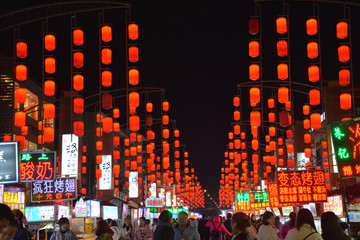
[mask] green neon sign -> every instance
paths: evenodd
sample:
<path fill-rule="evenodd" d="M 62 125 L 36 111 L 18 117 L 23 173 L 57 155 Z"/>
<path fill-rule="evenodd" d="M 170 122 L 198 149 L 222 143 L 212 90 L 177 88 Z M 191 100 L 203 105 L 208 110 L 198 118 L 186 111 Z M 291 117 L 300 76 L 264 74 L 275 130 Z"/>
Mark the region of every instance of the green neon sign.
<path fill-rule="evenodd" d="M 342 140 L 343 137 L 345 137 L 345 135 L 340 127 L 335 127 L 333 130 L 333 136 L 339 140 Z"/>
<path fill-rule="evenodd" d="M 338 151 L 338 155 L 340 158 L 341 159 L 348 159 L 350 155 L 348 152 L 349 151 L 345 148 L 339 148 Z"/>

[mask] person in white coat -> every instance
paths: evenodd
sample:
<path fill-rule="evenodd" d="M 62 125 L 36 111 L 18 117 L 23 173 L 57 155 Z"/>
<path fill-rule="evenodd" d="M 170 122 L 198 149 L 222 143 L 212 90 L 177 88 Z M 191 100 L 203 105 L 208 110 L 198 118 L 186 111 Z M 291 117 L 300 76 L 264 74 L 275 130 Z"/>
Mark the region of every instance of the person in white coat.
<path fill-rule="evenodd" d="M 296 225 L 293 229 L 289 230 L 289 231 L 286 237 L 286 240 L 324 240 L 321 236 L 317 231 L 315 226 L 313 217 L 311 212 L 307 209 L 302 209 L 298 212 L 296 220 Z"/>
<path fill-rule="evenodd" d="M 119 229 L 116 221 L 112 220 L 110 223 L 110 228 L 113 232 L 114 233 L 112 237 L 113 239 L 114 240 L 119 240 L 121 236 L 121 233 L 120 229 Z"/>
<path fill-rule="evenodd" d="M 275 228 L 275 218 L 274 214 L 268 211 L 266 211 L 263 215 L 262 225 L 260 227 L 258 231 L 257 238 L 257 240 L 278 240 L 277 232 Z"/>

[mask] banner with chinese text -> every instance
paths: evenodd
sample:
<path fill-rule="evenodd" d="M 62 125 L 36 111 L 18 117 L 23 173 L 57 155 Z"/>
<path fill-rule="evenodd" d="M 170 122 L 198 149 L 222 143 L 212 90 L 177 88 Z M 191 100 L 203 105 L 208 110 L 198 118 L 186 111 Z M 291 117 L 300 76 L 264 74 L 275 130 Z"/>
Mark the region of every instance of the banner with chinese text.
<path fill-rule="evenodd" d="M 15 183 L 19 182 L 19 174 L 18 165 L 19 149 L 18 142 L 0 142 L 0 184 Z"/>
<path fill-rule="evenodd" d="M 145 202 L 145 206 L 149 208 L 161 208 L 165 207 L 165 202 L 163 198 L 146 198 Z"/>
<path fill-rule="evenodd" d="M 287 206 L 300 205 L 298 204 L 283 204 L 279 203 L 278 196 L 277 184 L 272 182 L 268 182 L 267 184 L 267 188 L 269 196 L 270 207 L 275 208 L 283 207 Z"/>
<path fill-rule="evenodd" d="M 236 203 L 237 211 L 246 210 L 256 210 L 265 209 L 265 208 L 270 206 L 269 203 L 268 193 L 266 192 L 238 192 L 236 196 Z"/>
<path fill-rule="evenodd" d="M 51 180 L 55 178 L 55 173 L 54 173 L 56 158 L 56 152 L 21 152 L 19 161 L 20 163 L 20 180 L 23 182 L 29 182 L 43 180 Z"/>
<path fill-rule="evenodd" d="M 73 134 L 63 134 L 62 137 L 62 143 L 61 164 L 61 172 L 62 176 L 67 176 L 65 175 L 73 176 L 78 174 L 78 166 L 79 144 L 79 137 Z"/>
<path fill-rule="evenodd" d="M 99 166 L 102 171 L 102 175 L 100 179 L 99 180 L 99 190 L 111 190 L 112 188 L 112 156 L 110 155 L 102 155 L 102 162 Z"/>
<path fill-rule="evenodd" d="M 31 202 L 52 201 L 65 200 L 76 199 L 77 195 L 76 185 L 77 183 L 76 178 L 72 177 L 73 178 L 61 178 L 49 181 L 40 181 L 32 182 L 31 193 Z"/>

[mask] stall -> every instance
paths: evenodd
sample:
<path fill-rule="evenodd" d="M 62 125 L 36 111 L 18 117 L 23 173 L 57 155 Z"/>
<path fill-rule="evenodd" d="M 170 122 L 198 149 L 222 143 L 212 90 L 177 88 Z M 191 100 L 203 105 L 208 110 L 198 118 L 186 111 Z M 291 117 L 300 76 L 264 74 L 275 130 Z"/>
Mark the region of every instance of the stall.
<path fill-rule="evenodd" d="M 31 232 L 35 232 L 37 237 L 37 239 L 43 239 L 48 240 L 51 236 L 54 231 L 55 226 L 54 225 L 56 217 L 56 205 L 41 205 L 39 206 L 29 206 L 25 207 L 25 216 L 27 220 L 28 224 L 28 230 Z"/>
<path fill-rule="evenodd" d="M 91 240 L 95 239 L 95 234 L 94 236 L 93 232 L 96 226 L 96 218 L 100 217 L 100 201 L 90 200 L 85 201 L 83 197 L 81 197 L 76 201 L 74 209 L 75 214 L 75 218 L 72 219 L 72 231 L 76 234 L 79 239 L 84 239 Z"/>

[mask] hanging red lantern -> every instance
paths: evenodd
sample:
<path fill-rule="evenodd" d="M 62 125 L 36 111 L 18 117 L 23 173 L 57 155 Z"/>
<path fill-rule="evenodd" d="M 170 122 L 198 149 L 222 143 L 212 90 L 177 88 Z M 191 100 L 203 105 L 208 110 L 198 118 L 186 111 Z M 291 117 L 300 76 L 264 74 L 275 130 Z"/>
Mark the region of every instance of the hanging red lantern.
<path fill-rule="evenodd" d="M 260 89 L 256 87 L 254 87 L 250 89 L 250 102 L 255 103 L 253 104 L 258 104 L 260 101 Z"/>
<path fill-rule="evenodd" d="M 112 61 L 112 50 L 109 48 L 103 48 L 101 51 L 101 61 L 103 64 L 107 64 L 106 65 L 111 63 Z"/>
<path fill-rule="evenodd" d="M 280 80 L 284 80 L 288 79 L 288 65 L 284 63 L 282 63 L 277 66 L 277 71 L 278 79 Z"/>
<path fill-rule="evenodd" d="M 163 111 L 168 111 L 169 109 L 169 102 L 167 101 L 165 101 L 162 103 Z"/>
<path fill-rule="evenodd" d="M 135 108 L 139 106 L 139 93 L 135 92 L 131 92 L 129 95 L 129 105 L 130 107 L 134 107 Z"/>
<path fill-rule="evenodd" d="M 287 165 L 289 168 L 293 168 L 294 166 L 294 159 L 288 159 L 287 161 Z"/>
<path fill-rule="evenodd" d="M 84 134 L 84 122 L 80 121 L 76 121 L 73 123 L 74 133 L 77 136 L 83 136 Z"/>
<path fill-rule="evenodd" d="M 74 98 L 73 103 L 74 101 L 74 113 L 80 114 L 84 112 L 84 99 L 82 98 Z"/>
<path fill-rule="evenodd" d="M 26 98 L 27 92 L 25 88 L 17 88 L 15 92 L 15 102 L 19 104 L 24 104 L 26 102 Z"/>
<path fill-rule="evenodd" d="M 289 130 L 286 130 L 286 137 L 289 139 L 293 139 L 294 135 L 293 136 L 293 131 L 291 129 L 287 129 Z"/>
<path fill-rule="evenodd" d="M 344 110 L 348 110 L 351 109 L 352 103 L 352 97 L 350 93 L 343 93 L 341 94 L 340 95 L 340 108 Z"/>
<path fill-rule="evenodd" d="M 101 137 L 103 135 L 103 131 L 102 127 L 97 127 L 96 130 L 96 135 L 97 137 Z"/>
<path fill-rule="evenodd" d="M 321 114 L 319 113 L 314 113 L 310 115 L 311 128 L 316 129 L 314 130 L 319 129 L 321 128 Z"/>
<path fill-rule="evenodd" d="M 308 144 L 311 143 L 311 134 L 306 133 L 305 135 L 304 133 L 304 143 Z"/>
<path fill-rule="evenodd" d="M 259 150 L 258 149 L 258 145 L 259 147 L 258 142 L 258 140 L 252 140 L 252 149 L 255 151 Z"/>
<path fill-rule="evenodd" d="M 318 30 L 317 21 L 317 19 L 313 18 L 311 18 L 306 21 L 306 25 L 307 35 L 313 36 L 313 35 L 317 34 Z"/>
<path fill-rule="evenodd" d="M 153 140 L 155 138 L 155 134 L 152 130 L 148 130 L 147 133 L 147 139 L 149 140 Z"/>
<path fill-rule="evenodd" d="M 339 84 L 343 86 L 346 86 L 350 84 L 350 70 L 346 69 L 341 69 L 339 72 Z"/>
<path fill-rule="evenodd" d="M 278 145 L 283 145 L 283 138 L 278 138 Z"/>
<path fill-rule="evenodd" d="M 287 19 L 284 17 L 280 17 L 276 19 L 276 29 L 278 34 L 283 34 L 287 32 Z"/>
<path fill-rule="evenodd" d="M 99 179 L 102 177 L 102 170 L 100 169 L 96 169 L 96 178 Z"/>
<path fill-rule="evenodd" d="M 269 114 L 268 112 L 268 118 L 269 122 L 275 122 L 275 113 L 274 112 L 270 112 Z"/>
<path fill-rule="evenodd" d="M 240 115 L 241 117 L 240 112 L 241 111 L 235 110 L 234 113 L 234 119 L 235 121 L 239 121 L 240 119 Z"/>
<path fill-rule="evenodd" d="M 56 62 L 55 58 L 49 57 L 48 56 L 45 60 L 45 72 L 49 74 L 51 74 L 55 73 L 56 69 Z"/>
<path fill-rule="evenodd" d="M 105 109 L 111 109 L 112 107 L 112 95 L 108 93 L 106 93 L 102 95 L 102 107 Z"/>
<path fill-rule="evenodd" d="M 131 131 L 138 131 L 140 128 L 140 120 L 139 116 L 130 116 L 129 119 L 129 125 L 130 123 L 129 127 Z"/>
<path fill-rule="evenodd" d="M 106 42 L 110 42 L 112 39 L 112 28 L 110 26 L 104 25 L 106 26 L 102 26 L 101 31 L 101 33 L 102 41 Z"/>
<path fill-rule="evenodd" d="M 241 129 L 240 125 L 234 125 L 234 134 L 239 135 L 241 131 Z"/>
<path fill-rule="evenodd" d="M 44 111 L 44 118 L 47 119 L 53 119 L 55 116 L 55 105 L 51 103 L 45 103 L 43 107 Z"/>
<path fill-rule="evenodd" d="M 114 150 L 114 151 L 113 155 L 115 160 L 121 159 L 120 158 L 120 151 L 118 150 Z"/>
<path fill-rule="evenodd" d="M 101 80 L 102 80 L 102 84 L 104 87 L 108 87 L 112 85 L 112 72 L 107 70 L 106 71 L 102 71 Z"/>
<path fill-rule="evenodd" d="M 167 139 L 168 137 L 169 139 L 169 129 L 163 129 L 163 138 Z"/>
<path fill-rule="evenodd" d="M 103 142 L 101 141 L 96 141 L 96 150 L 100 151 L 103 150 Z"/>
<path fill-rule="evenodd" d="M 44 94 L 47 96 L 54 96 L 55 94 L 55 81 L 51 80 L 46 80 L 44 83 Z"/>
<path fill-rule="evenodd" d="M 314 89 L 313 89 L 309 91 L 309 101 L 310 105 L 315 106 L 320 104 L 320 90 Z"/>
<path fill-rule="evenodd" d="M 26 141 L 25 136 L 20 135 L 16 135 L 15 137 L 15 141 L 21 142 L 20 143 L 20 150 L 23 150 L 27 148 L 27 139 Z"/>
<path fill-rule="evenodd" d="M 103 131 L 107 133 L 112 132 L 113 130 L 113 121 L 112 117 L 104 117 L 103 120 Z"/>
<path fill-rule="evenodd" d="M 162 120 L 162 124 L 164 125 L 168 125 L 169 123 L 169 116 L 167 115 L 163 115 Z"/>
<path fill-rule="evenodd" d="M 316 42 L 309 42 L 307 45 L 307 54 L 308 58 L 313 59 L 318 57 L 318 43 Z"/>
<path fill-rule="evenodd" d="M 233 103 L 234 107 L 239 107 L 240 105 L 240 97 L 237 97 L 237 96 L 233 98 Z"/>
<path fill-rule="evenodd" d="M 84 66 L 84 56 L 82 52 L 74 52 L 73 55 L 73 66 L 77 68 L 80 68 Z"/>
<path fill-rule="evenodd" d="M 287 152 L 289 153 L 293 153 L 294 152 L 294 148 L 293 144 L 288 144 L 287 147 Z"/>
<path fill-rule="evenodd" d="M 254 35 L 258 34 L 259 30 L 259 20 L 255 18 L 251 18 L 249 21 L 249 34 Z"/>
<path fill-rule="evenodd" d="M 337 22 L 336 29 L 336 35 L 338 39 L 343 39 L 347 37 L 348 35 L 348 23 L 343 21 L 338 23 Z"/>
<path fill-rule="evenodd" d="M 255 58 L 259 56 L 259 42 L 257 41 L 251 41 L 249 44 L 249 56 L 253 58 Z"/>
<path fill-rule="evenodd" d="M 229 132 L 228 135 L 228 137 L 231 141 L 234 137 L 233 132 Z"/>
<path fill-rule="evenodd" d="M 84 79 L 83 75 L 79 74 L 77 74 L 73 76 L 73 89 L 77 91 L 79 91 L 83 90 L 84 86 Z"/>
<path fill-rule="evenodd" d="M 278 90 L 278 99 L 279 103 L 283 103 L 285 104 L 289 99 L 289 89 L 286 87 L 280 87 Z"/>
<path fill-rule="evenodd" d="M 120 124 L 118 122 L 114 122 L 113 124 L 113 128 L 114 132 L 119 132 L 120 130 Z"/>
<path fill-rule="evenodd" d="M 147 102 L 149 103 L 146 103 L 146 110 L 149 114 L 150 113 L 153 111 L 153 104 L 151 102 Z"/>
<path fill-rule="evenodd" d="M 286 111 L 291 111 L 291 105 L 292 107 L 291 101 L 287 101 L 285 104 L 285 107 Z"/>
<path fill-rule="evenodd" d="M 28 126 L 25 126 L 21 127 L 21 135 L 26 136 L 28 133 Z"/>
<path fill-rule="evenodd" d="M 283 155 L 283 153 L 284 149 L 282 148 L 278 148 L 278 153 L 279 155 Z"/>
<path fill-rule="evenodd" d="M 26 58 L 27 56 L 27 44 L 24 42 L 20 42 L 16 43 L 16 54 L 18 58 Z"/>
<path fill-rule="evenodd" d="M 255 81 L 259 79 L 260 77 L 260 66 L 257 64 L 251 64 L 249 67 L 249 79 Z"/>
<path fill-rule="evenodd" d="M 138 29 L 138 25 L 133 23 L 131 24 L 129 24 L 128 27 L 128 36 L 130 40 L 137 40 L 139 35 Z"/>
<path fill-rule="evenodd" d="M 51 51 L 55 50 L 55 36 L 51 34 L 47 34 L 44 39 L 44 42 L 45 46 L 44 46 L 47 51 Z"/>
<path fill-rule="evenodd" d="M 340 62 L 346 62 L 350 60 L 350 53 L 349 46 L 345 45 L 343 45 L 338 47 L 338 58 Z"/>
<path fill-rule="evenodd" d="M 174 132 L 174 137 L 179 137 L 180 135 L 180 133 L 178 129 L 175 129 Z"/>
<path fill-rule="evenodd" d="M 259 111 L 251 111 L 250 116 L 250 122 L 251 126 L 257 126 L 257 127 L 261 125 L 261 115 Z"/>
<path fill-rule="evenodd" d="M 2 141 L 6 142 L 10 142 L 12 138 L 11 139 L 11 135 L 4 135 L 4 140 Z"/>
<path fill-rule="evenodd" d="M 77 29 L 73 30 L 73 41 L 74 45 L 80 46 L 83 45 L 84 41 L 84 34 L 82 30 L 80 29 Z"/>
<path fill-rule="evenodd" d="M 52 127 L 45 127 L 44 129 L 44 133 L 43 138 L 44 142 L 49 143 L 53 142 L 54 140 L 54 128 Z"/>
<path fill-rule="evenodd" d="M 268 107 L 271 109 L 275 107 L 275 100 L 273 98 L 269 98 L 268 101 Z"/>
<path fill-rule="evenodd" d="M 311 148 L 306 148 L 304 149 L 305 155 L 306 158 L 310 158 L 312 154 L 311 153 Z"/>
<path fill-rule="evenodd" d="M 276 128 L 274 126 L 270 126 L 272 127 L 269 127 L 269 135 L 271 136 L 275 136 L 276 134 Z"/>
<path fill-rule="evenodd" d="M 279 114 L 279 120 L 280 126 L 285 127 L 289 126 L 291 124 L 290 115 L 288 111 L 282 110 L 284 111 L 280 111 Z"/>
<path fill-rule="evenodd" d="M 130 69 L 129 72 L 129 84 L 132 85 L 137 85 L 139 82 L 139 71 L 136 69 Z"/>
<path fill-rule="evenodd" d="M 129 61 L 133 63 L 138 62 L 139 58 L 139 51 L 138 47 L 134 46 L 130 47 L 129 46 L 128 53 L 129 57 Z"/>
<path fill-rule="evenodd" d="M 320 77 L 318 76 L 320 76 L 319 71 L 319 67 L 315 65 L 311 65 L 313 66 L 308 67 L 308 78 L 310 82 L 315 82 L 319 81 Z"/>
<path fill-rule="evenodd" d="M 277 42 L 277 55 L 280 57 L 284 57 L 288 55 L 288 46 L 287 41 L 283 40 L 281 40 Z"/>
<path fill-rule="evenodd" d="M 310 129 L 311 123 L 310 125 L 310 120 L 308 119 L 304 119 L 303 122 L 303 128 L 306 129 Z"/>
<path fill-rule="evenodd" d="M 303 105 L 303 114 L 305 115 L 309 115 L 310 113 L 310 106 L 308 105 Z"/>
<path fill-rule="evenodd" d="M 120 110 L 118 108 L 114 108 L 113 111 L 113 118 L 119 118 L 120 116 Z"/>
<path fill-rule="evenodd" d="M 17 80 L 22 81 L 23 81 L 27 79 L 27 67 L 24 65 L 17 65 L 16 68 L 15 72 L 16 78 Z"/>

